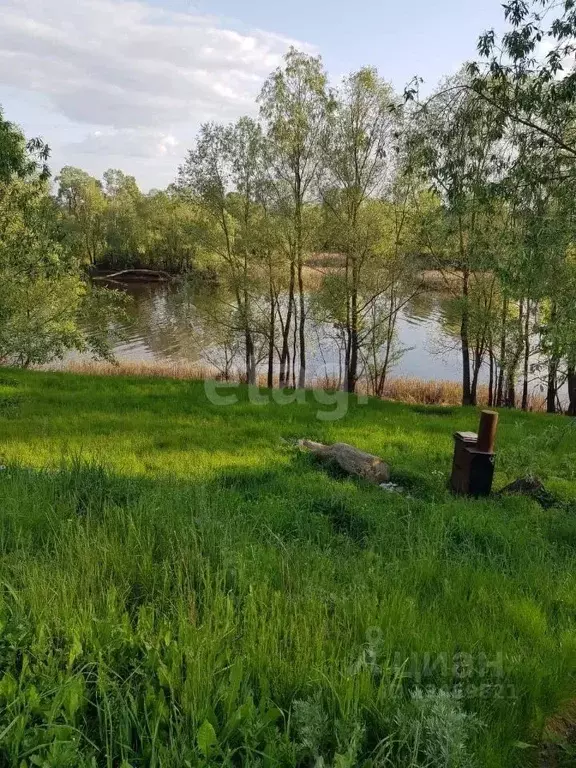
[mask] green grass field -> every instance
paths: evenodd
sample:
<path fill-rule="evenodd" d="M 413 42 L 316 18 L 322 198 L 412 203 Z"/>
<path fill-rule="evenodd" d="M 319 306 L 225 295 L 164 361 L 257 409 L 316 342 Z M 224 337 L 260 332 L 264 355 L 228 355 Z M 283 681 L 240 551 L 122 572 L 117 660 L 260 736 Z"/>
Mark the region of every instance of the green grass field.
<path fill-rule="evenodd" d="M 209 403 L 202 383 L 161 379 L 79 376 L 1 370 L 0 381 L 0 766 L 94 767 L 163 766 L 400 766 L 404 768 L 538 765 L 543 725 L 576 696 L 576 421 L 516 412 L 501 413 L 495 488 L 526 473 L 536 473 L 564 504 L 546 511 L 529 499 L 456 500 L 446 491 L 455 429 L 476 429 L 475 409 L 445 409 L 377 402 L 353 405 L 341 420 L 324 420 L 331 409 L 307 393 L 307 403 L 256 405 L 240 387 L 238 404 L 223 406 Z M 388 460 L 404 494 L 393 494 L 326 472 L 293 445 L 298 438 L 348 442 Z"/>

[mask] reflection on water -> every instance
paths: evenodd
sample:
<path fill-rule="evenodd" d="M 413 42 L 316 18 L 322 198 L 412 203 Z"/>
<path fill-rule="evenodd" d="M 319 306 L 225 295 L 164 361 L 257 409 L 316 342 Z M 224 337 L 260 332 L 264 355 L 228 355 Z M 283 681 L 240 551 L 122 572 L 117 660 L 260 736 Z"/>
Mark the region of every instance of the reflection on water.
<path fill-rule="evenodd" d="M 215 289 L 189 282 L 185 283 L 136 283 L 125 286 L 125 290 L 132 298 L 128 311 L 128 320 L 121 326 L 123 341 L 115 345 L 115 355 L 119 361 L 162 361 L 196 363 L 210 362 L 214 336 L 205 318 L 217 314 L 218 305 L 222 300 Z M 450 313 L 450 300 L 441 294 L 427 291 L 411 299 L 404 307 L 399 318 L 397 345 L 406 350 L 392 369 L 392 375 L 459 381 L 461 376 L 461 364 L 456 340 L 446 331 L 444 325 Z M 317 324 L 309 317 L 307 332 L 308 374 L 310 378 L 327 375 L 338 375 L 339 355 L 332 328 L 324 324 Z"/>

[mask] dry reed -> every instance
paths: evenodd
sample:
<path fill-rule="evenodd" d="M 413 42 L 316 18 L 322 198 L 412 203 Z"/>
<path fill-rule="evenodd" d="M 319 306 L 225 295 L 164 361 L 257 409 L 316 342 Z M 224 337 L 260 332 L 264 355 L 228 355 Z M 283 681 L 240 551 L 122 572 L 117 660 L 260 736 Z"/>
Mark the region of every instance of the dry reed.
<path fill-rule="evenodd" d="M 214 367 L 198 363 L 159 361 L 123 361 L 116 363 L 96 361 L 70 361 L 50 368 L 79 374 L 112 376 L 116 375 L 143 376 L 180 379 L 184 380 L 223 379 L 222 374 Z M 458 406 L 462 401 L 462 387 L 457 381 L 427 380 L 408 377 L 391 377 L 386 381 L 382 395 L 382 399 L 412 404 Z M 316 377 L 308 382 L 308 389 L 336 389 L 340 385 L 335 377 Z M 533 394 L 529 398 L 528 411 L 546 411 L 545 397 Z M 478 388 L 478 406 L 488 406 L 488 387 L 481 384 Z M 365 381 L 358 384 L 358 394 L 371 394 Z M 229 378 L 233 381 L 241 381 L 245 380 L 241 372 L 235 371 Z M 267 381 L 265 374 L 259 374 L 257 384 L 265 388 Z M 274 381 L 276 387 L 278 383 L 277 376 Z"/>

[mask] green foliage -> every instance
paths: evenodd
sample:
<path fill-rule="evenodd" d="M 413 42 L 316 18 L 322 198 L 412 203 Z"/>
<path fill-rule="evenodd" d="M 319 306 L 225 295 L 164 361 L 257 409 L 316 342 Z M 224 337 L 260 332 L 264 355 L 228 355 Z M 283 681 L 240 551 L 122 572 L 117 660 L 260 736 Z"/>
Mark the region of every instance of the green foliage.
<path fill-rule="evenodd" d="M 573 0 L 511 0 L 502 6 L 509 28 L 498 41 L 493 29 L 483 33 L 478 42 L 478 50 L 482 58 L 481 62 L 468 65 L 472 79 L 471 86 L 480 97 L 499 111 L 503 118 L 512 125 L 526 131 L 528 144 L 541 150 L 560 151 L 569 165 L 573 166 L 576 150 L 574 128 L 576 97 L 576 72 L 574 65 L 576 22 L 576 8 Z M 545 54 L 538 55 L 543 44 L 547 50 Z"/>
<path fill-rule="evenodd" d="M 101 260 L 105 250 L 105 219 L 106 203 L 100 182 L 82 170 L 68 166 L 62 169 L 57 181 L 59 182 L 58 197 L 68 214 L 66 221 L 69 229 L 68 236 L 69 244 L 78 259 L 88 265 L 94 265 Z"/>
<path fill-rule="evenodd" d="M 320 150 L 328 128 L 327 117 L 333 105 L 328 92 L 328 80 L 320 58 L 308 55 L 291 48 L 284 58 L 284 65 L 271 74 L 265 83 L 259 97 L 261 115 L 267 126 L 273 160 L 278 164 L 277 168 L 280 179 L 290 187 L 296 204 L 300 206 L 312 191 L 311 186 L 316 180 Z"/>
<path fill-rule="evenodd" d="M 58 195 L 67 245 L 80 261 L 93 267 L 117 269 L 145 267 L 162 269 L 176 273 L 185 273 L 193 270 L 201 253 L 198 243 L 201 226 L 201 214 L 194 200 L 186 199 L 173 188 L 162 191 L 153 190 L 147 195 L 140 191 L 134 178 L 116 169 L 106 170 L 101 181 L 76 168 L 64 167 L 58 178 Z"/>
<path fill-rule="evenodd" d="M 92 290 L 84 280 L 77 258 L 69 246 L 66 229 L 54 200 L 49 196 L 44 169 L 39 166 L 37 158 L 38 146 L 36 142 L 26 144 L 23 137 L 12 130 L 4 130 L 0 145 L 0 156 L 5 172 L 4 179 L 0 179 L 0 362 L 26 366 L 61 359 L 72 349 L 100 356 L 109 355 L 111 339 L 106 331 L 121 302 L 115 293 Z M 81 322 L 89 315 L 98 315 L 98 333 L 85 331 Z M 77 189 L 75 177 L 65 174 L 69 181 L 68 189 L 70 204 Z"/>
<path fill-rule="evenodd" d="M 198 230 L 204 249 L 217 257 L 216 265 L 234 299 L 222 324 L 242 334 L 245 347 L 245 373 L 247 382 L 255 383 L 257 360 L 255 337 L 259 330 L 256 320 L 258 313 L 252 294 L 257 287 L 258 272 L 267 264 L 269 288 L 268 297 L 274 314 L 272 234 L 265 195 L 265 141 L 260 126 L 250 118 L 242 118 L 234 124 L 227 126 L 208 124 L 202 125 L 195 149 L 189 152 L 186 161 L 179 171 L 179 188 L 199 200 L 201 224 Z"/>
<path fill-rule="evenodd" d="M 50 175 L 46 164 L 49 154 L 49 149 L 40 139 L 36 138 L 27 141 L 18 127 L 6 120 L 0 106 L 0 185 L 8 183 L 15 177 L 22 178 L 37 175 L 40 180 L 44 180 Z"/>
<path fill-rule="evenodd" d="M 149 194 L 142 202 L 142 208 L 145 221 L 145 252 L 139 257 L 147 266 L 161 268 L 174 273 L 186 273 L 198 266 L 202 266 L 203 253 L 199 244 L 200 240 L 201 217 L 198 205 L 193 201 L 187 200 L 171 191 L 156 191 Z"/>
<path fill-rule="evenodd" d="M 396 342 L 397 321 L 404 304 L 424 286 L 419 269 L 437 269 L 453 301 L 447 325 L 461 349 L 463 403 L 476 403 L 478 384 L 489 370 L 491 403 L 516 406 L 519 380 L 522 384 L 522 408 L 527 409 L 530 389 L 545 387 L 549 411 L 555 410 L 566 381 L 570 413 L 576 413 L 576 290 L 571 259 L 574 243 L 576 76 L 573 61 L 576 20 L 574 0 L 511 0 L 503 6 L 508 29 L 499 41 L 491 30 L 479 39 L 480 62 L 468 65 L 420 102 L 418 78 L 406 88 L 404 105 L 374 67 L 363 67 L 332 88 L 321 58 L 291 48 L 261 89 L 259 121 L 245 116 L 230 125 L 205 124 L 180 169 L 176 185 L 144 195 L 133 177 L 110 168 L 99 181 L 78 168 L 64 167 L 59 177 L 58 206 L 52 205 L 42 184 L 47 175 L 47 148 L 39 139 L 28 140 L 0 115 L 0 181 L 9 191 L 0 201 L 0 210 L 41 207 L 43 212 L 12 215 L 1 237 L 12 262 L 52 264 L 34 293 L 18 280 L 3 295 L 5 315 L 13 318 L 10 330 L 5 321 L 4 359 L 34 362 L 82 344 L 72 317 L 81 312 L 87 290 L 79 281 L 80 266 L 95 268 L 153 267 L 179 273 L 203 272 L 224 287 L 222 307 L 214 316 L 215 339 L 223 339 L 226 372 L 231 354 L 244 356 L 246 380 L 255 382 L 266 359 L 269 384 L 306 383 L 306 309 L 311 304 L 333 328 L 341 362 L 340 385 L 353 392 L 362 377 L 376 395 L 382 393 L 388 371 L 403 351 Z M 339 265 L 324 283 L 314 267 L 319 251 Z M 46 314 L 29 324 L 26 309 L 46 292 Z M 48 333 L 33 347 L 20 341 L 44 325 Z M 64 290 L 73 298 L 66 309 Z M 32 203 L 35 189 L 43 202 Z M 54 328 L 52 317 L 63 318 Z"/>
<path fill-rule="evenodd" d="M 145 241 L 146 229 L 143 225 L 145 214 L 143 210 L 144 200 L 134 178 L 125 176 L 121 171 L 110 169 L 104 173 L 104 192 L 107 198 L 105 212 L 106 242 L 106 261 L 113 267 L 131 266 L 131 260 L 136 259 L 136 265 L 145 252 Z"/>

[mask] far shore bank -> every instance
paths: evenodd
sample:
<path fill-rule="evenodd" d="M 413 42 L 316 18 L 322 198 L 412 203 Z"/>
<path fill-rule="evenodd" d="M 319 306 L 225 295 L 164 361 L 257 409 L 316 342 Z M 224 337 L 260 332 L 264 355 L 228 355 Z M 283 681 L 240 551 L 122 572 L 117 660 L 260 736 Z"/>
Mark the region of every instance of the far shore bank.
<path fill-rule="evenodd" d="M 199 269 L 189 272 L 170 272 L 160 269 L 141 267 L 127 268 L 118 269 L 110 268 L 92 268 L 90 274 L 91 280 L 104 282 L 110 287 L 122 287 L 126 285 L 154 283 L 166 283 L 191 279 L 214 285 L 218 283 L 217 275 L 210 269 Z M 315 290 L 321 287 L 325 277 L 343 272 L 344 268 L 343 258 L 338 254 L 318 254 L 310 257 L 303 267 L 303 282 L 306 290 Z M 425 269 L 416 271 L 421 290 L 449 293 L 461 278 L 461 273 L 456 270 Z"/>

